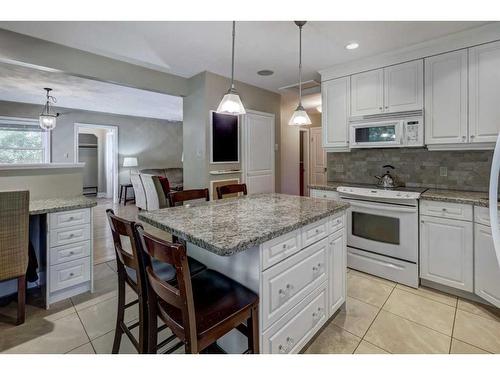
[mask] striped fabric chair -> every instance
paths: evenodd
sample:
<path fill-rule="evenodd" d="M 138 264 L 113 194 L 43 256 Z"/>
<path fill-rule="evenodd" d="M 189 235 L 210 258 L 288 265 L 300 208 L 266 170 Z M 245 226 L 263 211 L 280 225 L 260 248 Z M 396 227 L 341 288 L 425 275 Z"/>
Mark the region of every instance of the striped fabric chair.
<path fill-rule="evenodd" d="M 24 323 L 25 319 L 26 277 L 26 273 L 28 265 L 29 233 L 29 191 L 10 191 L 8 192 L 0 192 L 0 281 L 15 279 L 18 281 L 18 298 L 17 321 L 18 325 Z"/>

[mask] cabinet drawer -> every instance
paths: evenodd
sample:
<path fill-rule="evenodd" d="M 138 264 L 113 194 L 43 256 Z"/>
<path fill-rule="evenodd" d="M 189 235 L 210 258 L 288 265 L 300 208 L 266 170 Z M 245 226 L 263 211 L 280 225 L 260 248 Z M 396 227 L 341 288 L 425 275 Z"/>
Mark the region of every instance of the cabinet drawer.
<path fill-rule="evenodd" d="M 80 259 L 56 265 L 50 267 L 50 291 L 53 292 L 86 282 L 90 280 L 90 257 Z"/>
<path fill-rule="evenodd" d="M 85 224 L 66 228 L 54 229 L 50 231 L 50 247 L 54 247 L 82 241 L 90 240 L 90 224 Z"/>
<path fill-rule="evenodd" d="M 489 209 L 488 207 L 481 207 L 475 206 L 474 209 L 474 222 L 480 224 L 488 226 L 491 226 L 490 222 Z M 498 212 L 499 221 L 500 219 L 500 212 Z"/>
<path fill-rule="evenodd" d="M 328 218 L 323 219 L 302 228 L 302 247 L 306 247 L 314 243 L 328 235 Z"/>
<path fill-rule="evenodd" d="M 330 224 L 329 233 L 333 233 L 344 227 L 345 223 L 345 217 L 342 213 L 341 215 L 334 217 L 330 218 Z"/>
<path fill-rule="evenodd" d="M 264 330 L 280 318 L 296 304 L 327 279 L 327 271 L 328 239 L 325 239 L 292 256 L 263 272 L 262 277 L 262 289 L 264 298 L 261 299 L 263 315 L 262 317 Z"/>
<path fill-rule="evenodd" d="M 69 211 L 59 212 L 50 214 L 50 228 L 53 229 L 68 227 L 90 223 L 90 214 L 91 210 L 87 208 L 88 209 L 84 209 Z"/>
<path fill-rule="evenodd" d="M 301 234 L 300 229 L 292 232 L 266 242 L 263 245 L 263 253 L 262 257 L 263 261 L 263 269 L 266 269 L 273 265 L 290 256 L 298 252 L 301 248 Z"/>
<path fill-rule="evenodd" d="M 298 353 L 304 346 L 327 320 L 327 302 L 326 283 L 316 291 L 312 293 L 303 300 L 267 331 L 263 334 L 262 347 L 263 353 L 275 354 Z"/>
<path fill-rule="evenodd" d="M 81 258 L 90 256 L 91 247 L 90 246 L 90 241 L 86 241 L 50 248 L 50 264 L 53 265 L 62 263 L 70 261 Z"/>
<path fill-rule="evenodd" d="M 329 199 L 335 199 L 339 200 L 340 198 L 339 194 L 337 191 L 329 190 L 324 190 L 314 189 L 312 190 L 311 191 L 311 197 Z"/>
<path fill-rule="evenodd" d="M 462 220 L 468 221 L 472 221 L 473 216 L 472 213 L 472 205 L 466 204 L 461 204 L 435 201 L 421 200 L 420 205 L 420 211 L 421 215 L 425 215 L 446 218 Z"/>

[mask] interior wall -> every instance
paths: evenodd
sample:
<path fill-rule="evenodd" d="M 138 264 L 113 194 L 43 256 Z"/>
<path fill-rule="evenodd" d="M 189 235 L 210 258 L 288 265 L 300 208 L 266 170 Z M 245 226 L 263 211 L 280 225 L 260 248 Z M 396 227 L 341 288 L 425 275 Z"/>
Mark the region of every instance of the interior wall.
<path fill-rule="evenodd" d="M 150 168 L 183 167 L 181 163 L 183 131 L 182 122 L 119 115 L 63 108 L 54 108 L 55 111 L 60 112 L 61 116 L 57 120 L 57 125 L 51 135 L 52 162 L 74 162 L 74 123 L 83 123 L 101 125 L 113 125 L 118 127 L 119 178 L 119 182 L 129 182 L 129 170 L 122 168 L 124 157 L 134 156 L 138 159 L 139 169 Z M 29 118 L 38 118 L 42 106 L 22 103 L 0 101 L 0 116 L 22 117 Z"/>

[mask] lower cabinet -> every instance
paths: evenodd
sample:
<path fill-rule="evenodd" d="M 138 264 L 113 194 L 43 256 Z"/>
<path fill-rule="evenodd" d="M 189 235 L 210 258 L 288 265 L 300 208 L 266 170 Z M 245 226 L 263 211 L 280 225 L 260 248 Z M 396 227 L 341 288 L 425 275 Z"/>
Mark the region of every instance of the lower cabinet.
<path fill-rule="evenodd" d="M 489 226 L 474 223 L 474 230 L 474 290 L 475 294 L 496 306 L 500 308 L 500 270 L 496 257 L 491 230 Z"/>
<path fill-rule="evenodd" d="M 329 316 L 332 316 L 346 300 L 346 278 L 345 276 L 347 265 L 346 237 L 344 234 L 345 229 L 343 228 L 329 236 L 329 252 L 328 256 L 329 272 L 329 297 L 328 301 L 329 309 Z"/>
<path fill-rule="evenodd" d="M 434 217 L 421 215 L 420 220 L 420 277 L 427 280 L 465 291 L 473 292 L 473 226 L 472 222 Z"/>

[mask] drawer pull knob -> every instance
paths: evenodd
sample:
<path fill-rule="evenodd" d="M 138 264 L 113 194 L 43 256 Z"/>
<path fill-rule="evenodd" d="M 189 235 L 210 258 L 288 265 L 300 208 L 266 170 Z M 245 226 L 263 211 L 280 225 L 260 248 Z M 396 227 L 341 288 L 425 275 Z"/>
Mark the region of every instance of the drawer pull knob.
<path fill-rule="evenodd" d="M 319 233 L 319 229 L 317 229 L 315 231 L 317 235 Z"/>
<path fill-rule="evenodd" d="M 341 223 L 340 219 L 338 219 L 336 220 L 337 224 L 340 224 Z"/>
<path fill-rule="evenodd" d="M 289 290 L 293 289 L 293 285 L 289 284 L 287 284 L 286 287 L 287 290 Z"/>
<path fill-rule="evenodd" d="M 69 217 L 69 221 L 71 221 L 75 219 L 73 218 L 75 217 L 71 216 Z"/>
<path fill-rule="evenodd" d="M 286 249 L 287 247 L 286 243 L 285 245 L 284 243 L 282 246 L 283 249 Z"/>
<path fill-rule="evenodd" d="M 446 208 L 442 208 L 442 211 L 446 212 L 448 210 Z"/>
<path fill-rule="evenodd" d="M 74 251 L 70 251 L 69 254 L 70 255 L 74 255 Z"/>
<path fill-rule="evenodd" d="M 287 340 L 286 340 L 289 345 L 293 346 L 294 344 L 294 342 L 293 338 L 289 337 L 287 337 Z"/>
<path fill-rule="evenodd" d="M 281 344 L 278 347 L 279 352 L 283 354 L 287 353 L 288 349 L 287 347 Z"/>
<path fill-rule="evenodd" d="M 74 276 L 74 273 L 70 273 L 69 276 L 72 277 Z"/>
<path fill-rule="evenodd" d="M 283 289 L 279 289 L 278 294 L 283 297 L 286 295 L 285 291 Z"/>
<path fill-rule="evenodd" d="M 72 233 L 68 236 L 71 238 L 75 237 L 74 236 L 74 234 Z"/>

